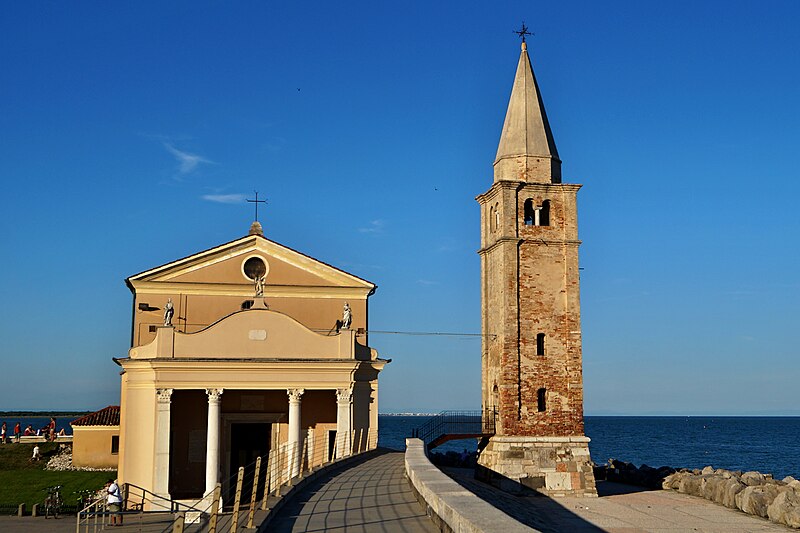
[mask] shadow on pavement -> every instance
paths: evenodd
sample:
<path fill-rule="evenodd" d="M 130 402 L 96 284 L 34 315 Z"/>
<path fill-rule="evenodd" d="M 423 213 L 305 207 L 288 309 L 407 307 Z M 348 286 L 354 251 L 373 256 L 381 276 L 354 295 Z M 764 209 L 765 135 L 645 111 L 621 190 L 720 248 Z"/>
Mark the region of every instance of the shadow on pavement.
<path fill-rule="evenodd" d="M 474 479 L 474 468 L 457 468 L 445 467 L 440 469 L 464 488 L 501 511 L 525 525 L 547 533 L 563 532 L 598 533 L 605 531 L 572 512 L 557 500 L 537 493 L 522 495 L 515 495 L 504 492 L 493 486 Z"/>
<path fill-rule="evenodd" d="M 414 496 L 405 478 L 403 453 L 380 448 L 361 460 L 348 464 L 346 468 L 331 472 L 313 481 L 298 492 L 260 529 L 276 533 L 289 532 L 357 531 L 379 531 L 385 533 L 434 533 L 438 531 Z"/>
<path fill-rule="evenodd" d="M 596 481 L 598 496 L 602 497 L 636 493 L 654 491 L 658 489 L 647 488 L 608 481 Z"/>

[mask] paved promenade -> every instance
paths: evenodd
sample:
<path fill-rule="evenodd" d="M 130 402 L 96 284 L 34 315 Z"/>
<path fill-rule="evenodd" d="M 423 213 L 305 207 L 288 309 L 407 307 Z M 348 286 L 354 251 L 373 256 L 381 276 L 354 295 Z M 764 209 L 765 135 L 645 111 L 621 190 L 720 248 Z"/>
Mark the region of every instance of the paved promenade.
<path fill-rule="evenodd" d="M 518 497 L 507 494 L 474 480 L 470 469 L 444 468 L 445 472 L 464 487 L 516 519 L 545 533 L 600 533 L 654 533 L 705 532 L 718 533 L 747 532 L 760 533 L 797 531 L 787 527 L 725 507 L 703 499 L 665 490 L 646 490 L 610 482 L 598 482 L 599 498 L 561 498 L 555 499 L 533 496 Z"/>
<path fill-rule="evenodd" d="M 68 515 L 58 519 L 46 519 L 42 517 L 30 517 L 0 516 L 0 532 L 7 533 L 40 533 L 44 532 L 61 533 L 75 533 L 76 529 L 76 519 L 74 515 Z"/>
<path fill-rule="evenodd" d="M 434 533 L 439 532 L 414 497 L 404 473 L 404 457 L 402 452 L 386 452 L 348 469 L 337 472 L 321 479 L 302 490 L 278 512 L 268 527 L 269 532 L 333 532 Z"/>

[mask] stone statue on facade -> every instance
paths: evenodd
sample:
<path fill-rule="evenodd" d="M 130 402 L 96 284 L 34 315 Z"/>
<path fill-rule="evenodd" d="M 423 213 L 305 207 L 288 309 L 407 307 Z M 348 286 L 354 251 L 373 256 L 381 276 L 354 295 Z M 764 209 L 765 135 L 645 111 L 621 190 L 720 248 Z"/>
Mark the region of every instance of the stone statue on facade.
<path fill-rule="evenodd" d="M 349 329 L 352 322 L 352 314 L 351 309 L 348 302 L 344 303 L 342 323 L 341 329 Z"/>
<path fill-rule="evenodd" d="M 164 307 L 164 326 L 172 326 L 172 321 L 174 314 L 174 306 L 170 297 Z"/>
<path fill-rule="evenodd" d="M 264 297 L 264 288 L 266 279 L 266 275 L 262 275 L 260 276 L 256 276 L 254 280 L 255 284 L 255 297 Z"/>

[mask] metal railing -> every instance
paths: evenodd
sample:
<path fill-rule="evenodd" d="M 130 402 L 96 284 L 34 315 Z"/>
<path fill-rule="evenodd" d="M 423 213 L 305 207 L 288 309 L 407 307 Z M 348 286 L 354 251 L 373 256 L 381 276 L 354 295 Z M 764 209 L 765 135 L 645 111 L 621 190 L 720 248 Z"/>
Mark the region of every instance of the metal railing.
<path fill-rule="evenodd" d="M 496 410 L 492 409 L 464 411 L 444 411 L 430 418 L 422 425 L 412 431 L 412 437 L 421 439 L 425 444 L 427 449 L 431 449 L 448 440 L 471 437 L 492 436 L 495 432 Z"/>
<path fill-rule="evenodd" d="M 109 511 L 106 495 L 99 497 L 87 505 L 77 513 L 76 533 L 95 533 L 102 531 L 114 521 L 131 526 L 136 526 L 137 531 L 183 531 L 182 526 L 187 516 L 194 522 L 201 524 L 214 514 L 215 510 L 214 502 L 219 500 L 213 498 L 216 490 L 206 495 L 193 505 L 163 497 L 133 483 L 124 483 L 121 488 L 124 502 L 120 511 Z M 181 529 L 177 529 L 173 526 L 179 518 L 181 522 Z"/>
<path fill-rule="evenodd" d="M 240 466 L 236 473 L 218 483 L 214 489 L 191 504 L 160 496 L 134 484 L 126 483 L 122 488 L 124 502 L 122 511 L 115 513 L 108 511 L 105 497 L 97 499 L 78 512 L 76 533 L 96 533 L 105 529 L 113 515 L 120 516 L 123 523 L 137 525 L 139 530 L 182 533 L 185 529 L 205 533 L 235 532 L 242 527 L 253 528 L 259 511 L 268 511 L 275 498 L 313 470 L 341 459 L 377 448 L 377 429 L 360 429 L 346 433 L 338 432 L 332 441 L 327 432 L 307 436 L 300 442 L 284 443 L 247 465 Z"/>

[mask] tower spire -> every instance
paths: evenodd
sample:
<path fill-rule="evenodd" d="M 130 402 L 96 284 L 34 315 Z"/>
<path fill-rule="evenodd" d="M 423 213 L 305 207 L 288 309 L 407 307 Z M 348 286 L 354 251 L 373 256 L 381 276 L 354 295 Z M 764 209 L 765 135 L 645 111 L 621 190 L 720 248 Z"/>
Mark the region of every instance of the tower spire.
<path fill-rule="evenodd" d="M 561 164 L 538 86 L 527 51 L 527 43 L 523 40 L 517 69 L 494 165 L 495 181 L 522 181 L 536 183 L 561 183 Z"/>

